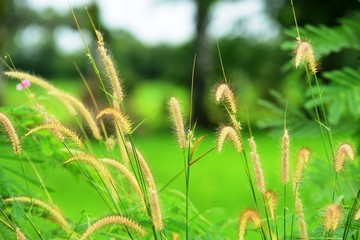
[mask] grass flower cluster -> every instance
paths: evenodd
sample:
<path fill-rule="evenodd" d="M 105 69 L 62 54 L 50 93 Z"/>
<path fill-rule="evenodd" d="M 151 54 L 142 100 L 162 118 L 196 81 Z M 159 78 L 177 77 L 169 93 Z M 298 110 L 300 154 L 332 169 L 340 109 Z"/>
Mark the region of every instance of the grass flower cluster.
<path fill-rule="evenodd" d="M 356 151 L 350 143 L 343 143 L 335 150 L 331 129 L 326 116 L 320 91 L 311 96 L 320 100 L 323 107 L 314 109 L 324 145 L 331 178 L 327 186 L 332 195 L 323 206 L 313 206 L 305 200 L 303 189 L 309 167 L 315 160 L 317 150 L 307 145 L 298 150 L 292 149 L 291 126 L 286 126 L 286 112 L 285 108 L 283 136 L 279 140 L 279 169 L 263 169 L 264 161 L 275 158 L 271 156 L 262 156 L 259 152 L 262 146 L 257 144 L 249 122 L 247 132 L 240 125 L 240 115 L 246 112 L 237 101 L 237 97 L 224 75 L 224 81 L 216 86 L 213 97 L 216 104 L 222 107 L 227 118 L 226 122 L 220 123 L 215 146 L 208 144 L 205 152 L 199 153 L 207 136 L 196 136 L 196 119 L 192 119 L 192 107 L 189 111 L 189 118 L 185 121 L 182 107 L 178 98 L 172 96 L 167 103 L 184 168 L 164 187 L 160 188 L 151 166 L 137 144 L 134 133 L 142 124 L 136 125 L 127 112 L 126 100 L 122 84 L 114 63 L 107 50 L 101 32 L 94 28 L 100 59 L 98 63 L 85 43 L 88 57 L 108 100 L 107 106 L 100 110 L 96 104 L 93 111 L 77 98 L 59 89 L 44 79 L 25 72 L 10 69 L 4 74 L 10 79 L 29 82 L 21 88 L 29 97 L 32 110 L 41 117 L 42 122 L 33 121 L 28 125 L 14 124 L 11 114 L 0 112 L 1 134 L 9 143 L 8 154 L 19 162 L 23 172 L 17 174 L 25 183 L 26 187 L 8 188 L 5 192 L 1 183 L 0 229 L 10 231 L 8 239 L 82 239 L 216 239 L 230 239 L 221 235 L 221 226 L 208 236 L 206 232 L 217 226 L 208 223 L 201 211 L 195 210 L 191 201 L 192 185 L 192 173 L 194 165 L 217 148 L 220 157 L 226 141 L 230 141 L 237 154 L 247 186 L 243 194 L 251 195 L 252 205 L 245 206 L 231 226 L 237 233 L 233 238 L 244 239 L 360 239 L 360 186 L 351 183 L 353 176 L 348 176 L 346 169 L 350 167 L 344 160 L 357 160 Z M 76 172 L 98 195 L 105 207 L 102 216 L 85 216 L 77 221 L 63 214 L 52 199 L 52 189 L 48 188 L 39 171 L 38 159 L 47 157 L 42 141 L 51 142 L 51 150 L 58 151 L 61 165 L 71 172 Z M 317 76 L 318 70 L 314 47 L 307 41 L 303 41 L 297 28 L 298 35 L 293 58 L 296 69 L 303 65 L 307 74 L 309 86 L 318 81 Z M 41 100 L 31 92 L 34 86 L 42 88 L 52 98 L 58 99 L 76 121 L 77 127 L 67 125 L 59 120 L 40 104 Z M 167 186 L 183 174 L 185 195 L 177 198 L 179 202 L 167 200 Z M 277 185 L 270 184 L 265 174 L 271 171 L 278 172 Z M 24 166 L 25 160 L 34 174 L 34 178 L 27 175 Z M 42 194 L 34 194 L 33 185 L 40 185 Z M 208 226 L 203 229 L 197 228 L 197 220 Z M 111 124 L 104 124 L 105 117 L 111 117 Z M 191 86 L 190 106 L 195 93 Z M 104 65 L 104 72 L 99 72 L 98 64 Z M 316 231 L 310 231 L 316 223 L 320 226 Z M 344 189 L 350 189 L 352 195 L 348 196 Z M 311 221 L 322 213 L 322 218 Z M 95 150 L 96 145 L 101 151 Z M 40 152 L 40 157 L 35 156 Z"/>

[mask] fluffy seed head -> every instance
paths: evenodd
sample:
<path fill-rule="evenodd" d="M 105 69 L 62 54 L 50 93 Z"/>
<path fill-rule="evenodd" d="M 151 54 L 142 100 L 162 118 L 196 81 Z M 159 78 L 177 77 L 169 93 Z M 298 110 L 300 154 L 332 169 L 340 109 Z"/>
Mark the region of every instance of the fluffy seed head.
<path fill-rule="evenodd" d="M 140 199 L 144 200 L 144 197 L 141 191 L 141 189 L 137 180 L 133 173 L 126 167 L 124 165 L 117 161 L 113 159 L 105 158 L 101 158 L 100 161 L 111 166 L 115 168 L 128 179 L 129 182 L 134 189 L 137 194 L 139 195 Z"/>
<path fill-rule="evenodd" d="M 21 197 L 15 197 L 4 199 L 4 203 L 16 202 L 20 202 L 29 204 L 43 209 L 50 214 L 54 218 L 54 222 L 61 226 L 62 227 L 67 231 L 71 229 L 70 225 L 57 207 L 46 203 L 40 200 L 24 196 L 19 196 Z"/>
<path fill-rule="evenodd" d="M 93 136 L 98 140 L 101 140 L 102 138 L 100 131 L 91 113 L 90 112 L 81 101 L 69 94 L 61 92 L 62 91 L 53 91 L 55 92 L 50 92 L 50 93 L 63 101 L 64 100 L 68 102 L 77 111 L 81 114 L 92 132 Z"/>
<path fill-rule="evenodd" d="M 301 181 L 304 169 L 305 169 L 306 165 L 310 158 L 311 153 L 309 149 L 307 148 L 303 148 L 299 151 L 298 156 L 297 163 L 293 178 L 293 184 L 296 185 Z"/>
<path fill-rule="evenodd" d="M 215 93 L 215 97 L 216 103 L 226 102 L 226 106 L 227 106 L 232 114 L 236 114 L 237 110 L 237 107 L 235 98 L 233 93 L 230 88 L 227 84 L 223 83 L 218 86 Z"/>
<path fill-rule="evenodd" d="M 341 206 L 337 204 L 330 204 L 326 209 L 324 221 L 324 226 L 327 231 L 331 230 L 333 231 L 337 229 L 340 222 L 342 211 Z"/>
<path fill-rule="evenodd" d="M 266 191 L 265 195 L 265 199 L 267 203 L 268 207 L 270 211 L 271 218 L 275 221 L 276 214 L 277 201 L 277 197 L 275 193 L 276 192 L 270 191 Z"/>
<path fill-rule="evenodd" d="M 248 209 L 243 212 L 240 219 L 239 232 L 239 240 L 243 240 L 245 236 L 245 232 L 249 221 L 251 221 L 254 225 L 257 228 L 261 227 L 262 223 L 259 213 L 254 210 Z"/>
<path fill-rule="evenodd" d="M 156 189 L 149 189 L 150 193 L 150 206 L 152 214 L 152 220 L 154 224 L 156 230 L 160 231 L 161 230 L 164 228 L 163 223 L 162 215 L 160 206 L 159 197 Z"/>
<path fill-rule="evenodd" d="M 57 91 L 57 88 L 50 84 L 45 80 L 39 77 L 32 75 L 28 73 L 16 71 L 7 71 L 9 72 L 5 72 L 5 75 L 11 78 L 20 80 L 21 81 L 24 79 L 26 79 L 31 82 L 31 83 L 39 86 L 44 89 L 48 91 Z"/>
<path fill-rule="evenodd" d="M 303 205 L 298 193 L 297 191 L 295 194 L 295 206 L 298 216 L 298 221 L 300 229 L 301 239 L 306 240 L 308 239 L 307 226 L 305 221 L 305 217 L 303 207 Z"/>
<path fill-rule="evenodd" d="M 309 68 L 313 75 L 314 74 L 317 72 L 317 64 L 315 58 L 314 52 L 312 47 L 310 43 L 306 41 L 298 41 L 295 56 L 295 60 L 294 58 L 295 63 L 295 67 L 298 68 L 302 62 L 306 62 L 307 63 Z"/>
<path fill-rule="evenodd" d="M 336 172 L 340 172 L 343 168 L 345 157 L 347 157 L 351 160 L 354 160 L 354 151 L 351 145 L 346 143 L 343 143 L 338 149 L 335 159 L 335 170 Z"/>
<path fill-rule="evenodd" d="M 231 140 L 235 148 L 238 152 L 241 152 L 243 150 L 242 145 L 242 144 L 238 135 L 234 128 L 230 126 L 223 126 L 219 132 L 217 144 L 218 148 L 218 151 L 221 152 L 225 141 L 228 137 Z"/>
<path fill-rule="evenodd" d="M 32 134 L 40 130 L 47 129 L 51 130 L 55 135 L 55 136 L 59 138 L 60 142 L 64 140 L 63 136 L 67 136 L 71 141 L 81 148 L 84 149 L 84 146 L 80 138 L 74 132 L 63 125 L 59 122 L 52 122 L 54 123 L 49 123 L 40 125 L 32 129 L 27 133 L 26 132 L 25 137 L 27 137 Z"/>
<path fill-rule="evenodd" d="M 80 238 L 80 240 L 84 240 L 89 238 L 92 234 L 100 229 L 105 226 L 112 224 L 117 224 L 128 227 L 133 229 L 139 234 L 142 236 L 145 236 L 146 232 L 139 224 L 134 221 L 124 217 L 120 216 L 110 216 L 101 219 L 89 226 L 85 232 Z"/>
<path fill-rule="evenodd" d="M 115 98 L 113 102 L 114 108 L 119 109 L 119 105 L 118 102 L 122 102 L 124 97 L 124 96 L 118 75 L 117 71 L 111 58 L 107 52 L 106 48 L 105 48 L 102 34 L 98 31 L 96 29 L 96 33 L 98 40 L 98 49 L 102 59 L 103 63 L 105 66 L 107 74 L 110 80 L 111 85 L 113 90 L 114 98 Z"/>
<path fill-rule="evenodd" d="M 257 153 L 257 149 L 255 141 L 253 137 L 252 136 L 249 140 L 249 144 L 251 149 L 250 155 L 253 161 L 254 169 L 256 178 L 257 186 L 258 190 L 263 194 L 266 192 L 264 175 L 259 156 Z"/>
<path fill-rule="evenodd" d="M 286 130 L 285 128 L 284 134 L 282 138 L 282 183 L 285 184 L 289 181 L 289 157 L 290 139 L 287 128 Z"/>
<path fill-rule="evenodd" d="M 20 142 L 18 136 L 14 127 L 9 119 L 5 114 L 1 113 L 0 114 L 0 122 L 4 127 L 11 141 L 13 150 L 15 154 L 20 155 L 22 150 Z"/>
<path fill-rule="evenodd" d="M 15 233 L 16 231 L 16 234 L 17 240 L 26 240 L 26 239 L 25 235 L 21 232 L 19 228 L 16 228 Z"/>
<path fill-rule="evenodd" d="M 169 104 L 169 109 L 171 116 L 171 118 L 174 124 L 174 126 L 176 130 L 178 141 L 180 148 L 184 148 L 187 147 L 187 143 L 186 138 L 184 126 L 181 109 L 179 101 L 174 97 L 172 97 L 169 101 L 168 106 Z"/>
<path fill-rule="evenodd" d="M 131 132 L 131 123 L 128 117 L 119 111 L 114 108 L 106 108 L 100 112 L 96 117 L 98 119 L 104 116 L 104 115 L 108 115 L 113 117 L 117 125 L 121 130 L 123 133 L 130 134 Z"/>

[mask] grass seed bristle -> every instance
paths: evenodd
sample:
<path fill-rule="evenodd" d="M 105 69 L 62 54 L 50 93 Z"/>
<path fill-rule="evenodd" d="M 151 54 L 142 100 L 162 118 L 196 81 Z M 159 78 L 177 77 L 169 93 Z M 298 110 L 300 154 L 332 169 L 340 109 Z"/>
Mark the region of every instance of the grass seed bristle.
<path fill-rule="evenodd" d="M 260 158 L 257 152 L 257 148 L 256 143 L 253 137 L 252 136 L 249 140 L 249 144 L 251 149 L 250 155 L 252 160 L 253 160 L 254 169 L 256 178 L 257 187 L 260 193 L 265 194 L 266 190 L 265 184 L 265 180 L 262 167 L 261 165 Z"/>
<path fill-rule="evenodd" d="M 80 238 L 79 240 L 84 240 L 89 238 L 93 234 L 100 229 L 105 226 L 112 224 L 118 224 L 125 227 L 134 229 L 140 236 L 144 236 L 146 235 L 146 231 L 139 224 L 132 220 L 125 217 L 119 216 L 111 216 L 100 219 L 91 225 L 90 225 L 84 233 Z"/>
<path fill-rule="evenodd" d="M 257 228 L 261 227 L 262 223 L 259 213 L 254 210 L 248 209 L 243 212 L 240 219 L 239 230 L 239 240 L 243 240 L 245 236 L 246 229 L 248 225 L 248 222 L 251 221 L 254 225 Z"/>
<path fill-rule="evenodd" d="M 80 138 L 77 135 L 77 134 L 60 123 L 59 122 L 55 122 L 53 123 L 48 123 L 40 125 L 28 131 L 25 135 L 25 137 L 27 137 L 32 134 L 40 130 L 47 129 L 52 131 L 53 132 L 54 132 L 55 136 L 59 138 L 60 141 L 63 141 L 63 135 L 67 136 L 69 139 L 79 147 L 82 149 L 84 149 L 84 145 Z M 62 134 L 55 134 L 56 132 L 60 133 Z"/>
<path fill-rule="evenodd" d="M 5 199 L 4 198 L 4 203 L 16 202 L 20 202 L 30 204 L 38 207 L 43 209 L 52 215 L 52 216 L 57 224 L 61 226 L 67 231 L 68 231 L 72 228 L 68 222 L 57 207 L 54 206 L 37 199 L 24 196 L 19 196 L 21 197 L 13 197 Z"/>
<path fill-rule="evenodd" d="M 236 131 L 233 127 L 229 126 L 224 126 L 219 132 L 218 136 L 217 145 L 218 151 L 221 152 L 225 141 L 228 137 L 231 140 L 235 148 L 238 152 L 241 152 L 243 149 L 242 144 L 238 135 Z"/>
<path fill-rule="evenodd" d="M 284 134 L 282 138 L 282 183 L 285 184 L 289 181 L 289 157 L 290 139 L 287 128 L 286 130 L 285 128 Z"/>
<path fill-rule="evenodd" d="M 341 206 L 338 204 L 331 204 L 326 208 L 324 222 L 324 226 L 325 230 L 330 231 L 335 231 L 338 227 L 341 219 L 342 211 Z"/>
<path fill-rule="evenodd" d="M 99 113 L 98 114 L 96 117 L 98 119 L 104 116 L 105 115 L 109 115 L 113 117 L 116 123 L 123 133 L 130 134 L 131 132 L 131 123 L 128 117 L 121 112 L 117 110 L 114 108 L 105 108 Z"/>
<path fill-rule="evenodd" d="M 354 160 L 355 156 L 354 155 L 354 151 L 351 145 L 346 143 L 343 144 L 339 146 L 341 147 L 339 147 L 336 155 L 334 164 L 335 166 L 335 170 L 336 172 L 340 172 L 343 168 L 344 162 L 346 157 L 347 157 L 351 160 Z"/>
<path fill-rule="evenodd" d="M 1 113 L 0 114 L 0 121 L 1 123 L 4 127 L 11 141 L 13 150 L 16 155 L 20 155 L 22 151 L 22 148 L 17 134 L 15 129 L 13 125 L 9 119 L 5 114 Z"/>
<path fill-rule="evenodd" d="M 235 115 L 237 113 L 237 109 L 236 100 L 233 93 L 230 88 L 227 84 L 223 83 L 218 86 L 215 93 L 215 99 L 216 103 L 218 103 L 225 102 L 227 107 L 228 107 L 231 112 L 231 114 Z"/>
<path fill-rule="evenodd" d="M 187 147 L 188 143 L 187 145 L 185 130 L 184 125 L 182 114 L 182 113 L 179 101 L 174 97 L 172 97 L 169 101 L 168 106 L 169 104 L 169 109 L 171 114 L 171 118 L 174 124 L 174 126 L 176 130 L 178 141 L 180 148 L 184 148 Z"/>

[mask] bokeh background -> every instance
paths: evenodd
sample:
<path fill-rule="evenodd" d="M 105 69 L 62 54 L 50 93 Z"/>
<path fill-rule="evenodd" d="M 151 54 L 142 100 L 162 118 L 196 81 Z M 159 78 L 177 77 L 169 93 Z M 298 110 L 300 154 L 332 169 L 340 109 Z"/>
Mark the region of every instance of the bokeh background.
<path fill-rule="evenodd" d="M 224 111 L 213 103 L 212 93 L 214 87 L 223 80 L 219 49 L 227 78 L 237 94 L 241 120 L 250 124 L 254 131 L 269 183 L 274 189 L 278 187 L 280 172 L 280 144 L 281 128 L 276 127 L 274 122 L 283 123 L 284 106 L 280 111 L 272 111 L 270 106 L 277 105 L 282 98 L 292 107 L 288 118 L 314 120 L 304 105 L 308 97 L 304 93 L 307 86 L 303 71 L 295 71 L 291 62 L 291 51 L 284 50 L 283 43 L 294 39 L 285 34 L 285 30 L 295 33 L 290 1 L 280 0 L 132 0 L 70 0 L 88 45 L 96 53 L 96 43 L 90 20 L 85 9 L 89 12 L 95 27 L 102 31 L 109 50 L 117 65 L 126 93 L 126 109 L 135 123 L 147 119 L 136 132 L 136 141 L 147 157 L 160 185 L 164 185 L 182 169 L 182 158 L 171 129 L 165 102 L 172 96 L 181 98 L 185 109 L 189 109 L 189 100 L 193 63 L 196 55 L 193 117 L 197 120 L 199 133 L 208 135 L 205 151 L 216 143 L 216 130 L 220 122 L 226 121 Z M 6 63 L 46 78 L 60 88 L 76 95 L 90 106 L 91 100 L 75 67 L 77 65 L 93 90 L 100 105 L 105 105 L 105 98 L 86 54 L 85 48 L 66 0 L 0 0 L 0 55 Z M 197 164 L 192 173 L 190 197 L 201 211 L 210 209 L 221 208 L 229 218 L 236 218 L 241 210 L 251 205 L 251 196 L 247 188 L 239 156 L 227 145 L 223 154 L 213 153 Z M 100 212 L 96 196 L 91 189 L 78 179 L 74 180 L 64 169 L 43 169 L 48 185 L 55 186 L 54 197 L 66 214 L 77 218 L 81 213 L 79 208 L 94 214 Z M 352 16 L 359 8 L 359 1 L 354 0 L 329 2 L 308 0 L 295 1 L 298 24 L 336 26 L 342 18 Z M 358 51 L 344 50 L 332 53 L 321 62 L 321 71 L 328 71 L 346 66 L 359 66 L 360 56 Z M 25 103 L 28 99 L 25 94 L 15 90 L 16 83 L 9 81 L 0 75 L 0 105 L 10 107 Z M 322 148 L 317 127 L 315 122 L 304 131 L 288 126 L 295 134 L 293 151 L 304 145 Z M 340 125 L 335 141 L 344 137 L 356 139 L 352 134 L 360 131 L 358 127 L 344 128 L 339 120 L 333 123 Z M 177 179 L 170 187 L 184 191 L 183 179 Z M 345 114 L 341 118 L 354 127 L 357 119 Z M 321 196 L 313 189 L 307 197 L 320 201 Z M 63 116 L 60 110 L 59 115 L 67 124 L 72 124 L 71 119 Z M 84 199 L 80 206 L 73 204 L 74 199 Z M 315 157 L 320 158 L 325 154 L 320 150 Z M 0 64 L 0 70 L 7 70 L 6 64 Z M 43 94 L 35 89 L 35 94 Z M 308 189 L 315 187 L 309 184 Z"/>

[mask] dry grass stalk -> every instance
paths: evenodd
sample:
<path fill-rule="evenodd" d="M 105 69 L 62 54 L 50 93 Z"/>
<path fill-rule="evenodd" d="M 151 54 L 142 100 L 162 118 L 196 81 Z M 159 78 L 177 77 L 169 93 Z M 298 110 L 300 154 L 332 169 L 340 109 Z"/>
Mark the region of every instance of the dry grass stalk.
<path fill-rule="evenodd" d="M 266 191 L 265 195 L 265 199 L 267 203 L 268 207 L 269 208 L 271 217 L 274 222 L 276 218 L 276 217 L 277 197 L 275 193 L 275 192 L 268 190 L 270 191 Z"/>
<path fill-rule="evenodd" d="M 296 190 L 295 195 L 295 206 L 298 216 L 298 220 L 300 231 L 301 238 L 302 240 L 306 240 L 310 238 L 308 238 L 307 226 L 305 221 L 305 217 L 304 213 L 303 204 L 299 196 L 299 194 Z"/>
<path fill-rule="evenodd" d="M 84 240 L 89 238 L 90 236 L 103 227 L 112 224 L 118 224 L 122 226 L 134 229 L 136 232 L 142 236 L 145 236 L 146 232 L 139 224 L 134 221 L 124 217 L 120 216 L 111 216 L 100 219 L 88 227 L 84 234 L 81 236 L 79 240 Z"/>
<path fill-rule="evenodd" d="M 299 184 L 302 178 L 303 172 L 306 165 L 310 158 L 311 153 L 309 149 L 307 148 L 303 148 L 299 151 L 298 156 L 297 163 L 293 177 L 293 181 L 294 187 L 298 184 Z"/>
<path fill-rule="evenodd" d="M 71 104 L 83 117 L 92 132 L 93 136 L 98 140 L 101 140 L 102 138 L 100 131 L 91 113 L 90 112 L 84 105 L 81 101 L 74 97 L 68 94 L 64 93 L 60 91 L 52 91 L 54 92 L 50 92 L 50 93 L 63 101 L 64 100 Z"/>
<path fill-rule="evenodd" d="M 312 47 L 310 43 L 306 41 L 303 41 L 299 40 L 297 44 L 297 48 L 295 53 L 295 57 L 294 62 L 295 60 L 295 67 L 298 68 L 302 62 L 306 62 L 312 74 L 316 74 L 317 70 L 317 64 L 315 58 L 314 52 Z"/>
<path fill-rule="evenodd" d="M 239 232 L 239 240 L 243 240 L 245 236 L 246 229 L 249 221 L 253 222 L 254 226 L 257 228 L 261 227 L 262 223 L 259 213 L 254 210 L 248 209 L 243 212 L 240 219 Z"/>
<path fill-rule="evenodd" d="M 218 103 L 225 102 L 227 107 L 230 111 L 232 115 L 236 115 L 237 111 L 237 107 L 235 98 L 233 93 L 230 88 L 227 84 L 223 83 L 218 86 L 215 93 L 215 97 L 216 103 Z"/>
<path fill-rule="evenodd" d="M 0 114 L 0 121 L 1 123 L 4 127 L 11 141 L 13 150 L 16 155 L 20 155 L 22 151 L 22 148 L 17 134 L 15 129 L 13 125 L 9 119 L 5 114 L 1 113 Z"/>
<path fill-rule="evenodd" d="M 168 103 L 170 112 L 171 114 L 171 118 L 174 124 L 176 130 L 178 141 L 180 148 L 184 148 L 187 147 L 187 143 L 186 138 L 182 113 L 179 101 L 174 97 L 172 97 Z"/>
<path fill-rule="evenodd" d="M 257 187 L 260 193 L 265 194 L 266 191 L 265 182 L 263 171 L 258 153 L 257 152 L 257 148 L 256 143 L 253 137 L 252 136 L 249 140 L 249 144 L 251 149 L 250 155 L 253 161 L 254 168 L 256 179 Z"/>
<path fill-rule="evenodd" d="M 96 30 L 96 34 L 98 39 L 98 50 L 101 56 L 103 62 L 105 66 L 107 74 L 110 80 L 110 81 L 113 91 L 114 98 L 113 103 L 114 108 L 120 110 L 120 107 L 118 102 L 122 102 L 124 97 L 124 96 L 121 85 L 119 80 L 117 71 L 111 58 L 108 54 L 104 44 L 103 36 L 100 32 Z"/>
<path fill-rule="evenodd" d="M 63 135 L 68 137 L 71 141 L 81 148 L 84 149 L 84 146 L 80 138 L 74 132 L 58 122 L 54 123 L 48 123 L 40 125 L 32 129 L 27 133 L 26 132 L 25 137 L 27 137 L 32 134 L 40 130 L 47 129 L 48 129 L 55 133 L 56 132 L 61 134 L 55 134 L 55 136 L 59 138 L 60 141 L 64 141 Z"/>
<path fill-rule="evenodd" d="M 16 231 L 16 234 L 17 240 L 26 240 L 26 239 L 25 235 L 21 232 L 19 228 L 16 228 L 15 233 Z"/>
<path fill-rule="evenodd" d="M 344 143 L 339 147 L 336 155 L 334 164 L 335 166 L 335 170 L 336 172 L 340 172 L 343 168 L 344 161 L 347 156 L 350 160 L 354 160 L 355 156 L 354 155 L 354 151 L 351 145 L 346 143 Z"/>
<path fill-rule="evenodd" d="M 121 112 L 117 110 L 114 108 L 105 108 L 99 113 L 98 114 L 96 117 L 98 119 L 106 115 L 111 116 L 114 118 L 115 122 L 117 125 L 121 130 L 121 132 L 128 134 L 132 133 L 131 132 L 131 123 L 128 117 Z"/>
<path fill-rule="evenodd" d="M 221 152 L 225 141 L 228 137 L 231 140 L 235 148 L 238 152 L 241 152 L 243 150 L 241 141 L 236 131 L 233 127 L 229 126 L 224 126 L 219 132 L 217 144 L 218 148 L 218 151 Z"/>
<path fill-rule="evenodd" d="M 119 162 L 113 159 L 105 158 L 101 158 L 100 161 L 104 163 L 112 166 L 115 168 L 126 177 L 131 185 L 139 196 L 142 201 L 144 201 L 144 197 L 141 191 L 141 189 L 137 180 L 133 173 L 131 173 L 129 169 Z"/>
<path fill-rule="evenodd" d="M 287 128 L 286 130 L 285 128 L 284 134 L 282 138 L 282 183 L 285 184 L 289 181 L 289 165 L 290 139 Z"/>
<path fill-rule="evenodd" d="M 53 217 L 55 222 L 68 232 L 71 228 L 70 224 L 67 221 L 60 211 L 57 207 L 46 203 L 40 200 L 24 196 L 20 196 L 22 197 L 15 197 L 4 199 L 4 203 L 17 202 L 27 203 L 38 207 L 43 209 L 49 213 Z"/>
<path fill-rule="evenodd" d="M 334 231 L 337 229 L 341 219 L 342 211 L 341 206 L 337 204 L 330 204 L 326 209 L 324 221 L 324 224 L 325 230 L 330 231 L 330 230 Z"/>

